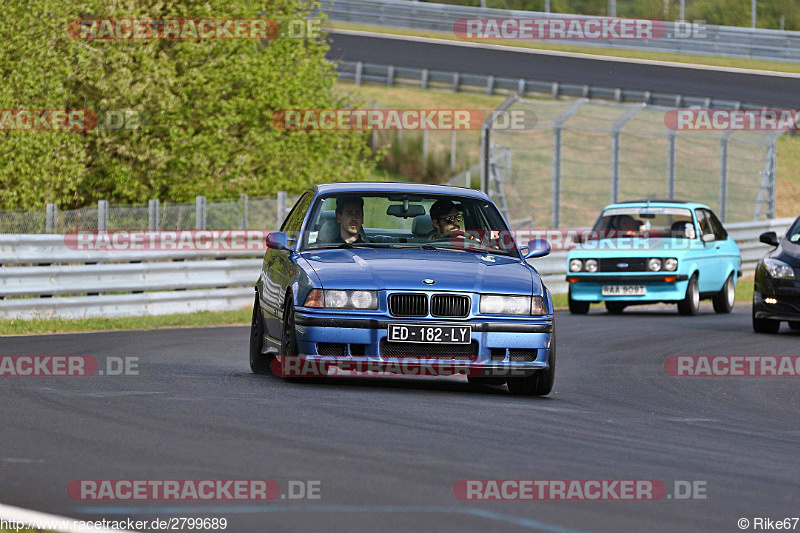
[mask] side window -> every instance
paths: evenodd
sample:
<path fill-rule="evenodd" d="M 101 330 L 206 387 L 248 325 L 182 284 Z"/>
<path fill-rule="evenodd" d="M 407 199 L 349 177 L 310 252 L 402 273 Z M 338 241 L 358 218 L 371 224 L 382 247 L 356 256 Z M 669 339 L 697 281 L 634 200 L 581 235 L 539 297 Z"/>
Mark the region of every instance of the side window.
<path fill-rule="evenodd" d="M 706 215 L 710 223 L 710 225 L 715 235 L 716 240 L 722 241 L 727 239 L 727 233 L 722 224 L 716 216 L 712 211 L 706 211 Z"/>
<path fill-rule="evenodd" d="M 313 194 L 309 191 L 302 196 L 295 205 L 281 227 L 281 231 L 285 232 L 290 239 L 296 240 L 309 206 L 313 198 Z"/>
<path fill-rule="evenodd" d="M 701 209 L 696 209 L 695 213 L 697 217 L 700 233 L 699 237 L 702 238 L 703 235 L 710 234 L 714 234 L 706 214 L 706 211 Z"/>

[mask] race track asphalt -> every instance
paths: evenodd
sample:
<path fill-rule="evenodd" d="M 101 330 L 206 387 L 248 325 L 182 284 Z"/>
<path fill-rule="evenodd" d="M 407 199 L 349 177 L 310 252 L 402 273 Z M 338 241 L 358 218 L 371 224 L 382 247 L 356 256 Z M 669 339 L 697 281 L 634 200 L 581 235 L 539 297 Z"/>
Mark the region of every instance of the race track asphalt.
<path fill-rule="evenodd" d="M 352 35 L 333 31 L 329 36 L 331 47 L 327 57 L 332 60 L 343 60 L 450 71 L 564 83 L 572 83 L 702 97 L 711 97 L 761 105 L 792 109 L 800 107 L 800 77 L 765 76 L 757 74 L 626 62 L 613 59 L 595 59 L 487 48 L 461 46 L 457 43 L 439 42 L 421 42 L 390 36 Z"/>
<path fill-rule="evenodd" d="M 738 304 L 732 315 L 715 315 L 706 302 L 699 317 L 682 317 L 671 307 L 629 309 L 619 317 L 598 309 L 583 317 L 557 312 L 559 343 L 557 378 L 553 394 L 545 398 L 510 397 L 505 387 L 469 388 L 465 378 L 332 379 L 308 384 L 292 384 L 275 377 L 251 374 L 247 363 L 248 326 L 0 338 L 0 355 L 91 355 L 103 364 L 107 357 L 138 357 L 138 375 L 77 377 L 0 377 L 0 502 L 63 515 L 95 519 L 200 516 L 228 518 L 228 532 L 295 531 L 686 531 L 737 531 L 738 518 L 768 517 L 774 519 L 800 515 L 800 378 L 692 378 L 668 376 L 663 365 L 669 355 L 800 355 L 800 333 L 783 328 L 778 335 L 756 335 L 751 330 L 749 305 Z M 285 493 L 289 480 L 319 480 L 320 500 L 255 503 L 203 502 L 84 502 L 71 499 L 65 490 L 72 479 L 274 479 Z M 705 483 L 706 499 L 642 501 L 513 501 L 509 502 L 459 501 L 453 494 L 454 482 L 463 479 L 653 479 L 663 481 L 671 495 L 676 480 Z"/>

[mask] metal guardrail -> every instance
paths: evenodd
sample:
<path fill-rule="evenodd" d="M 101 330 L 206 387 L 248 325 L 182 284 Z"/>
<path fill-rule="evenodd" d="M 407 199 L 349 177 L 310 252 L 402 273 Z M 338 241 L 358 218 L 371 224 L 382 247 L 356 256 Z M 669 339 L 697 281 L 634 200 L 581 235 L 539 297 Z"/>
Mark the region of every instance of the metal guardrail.
<path fill-rule="evenodd" d="M 489 95 L 516 92 L 522 97 L 531 92 L 549 95 L 553 97 L 566 96 L 610 100 L 626 103 L 643 103 L 651 105 L 680 108 L 696 107 L 714 109 L 732 109 L 755 110 L 763 109 L 764 105 L 707 97 L 692 96 L 582 84 L 564 83 L 531 79 L 498 77 L 487 75 L 425 69 L 359 62 L 343 61 L 337 64 L 337 71 L 342 79 L 353 81 L 356 85 L 371 84 L 390 86 L 401 86 L 480 93 Z"/>
<path fill-rule="evenodd" d="M 239 309 L 252 304 L 253 290 L 262 261 L 258 251 L 214 252 L 205 251 L 161 252 L 81 252 L 79 258 L 65 243 L 64 236 L 48 235 L 1 235 L 0 240 L 0 256 L 3 264 L 16 266 L 0 266 L 0 318 L 77 318 L 139 316 Z M 787 218 L 760 222 L 728 224 L 727 229 L 742 250 L 743 270 L 750 271 L 770 247 L 756 241 L 763 231 L 776 231 L 781 237 L 794 219 Z M 546 257 L 529 261 L 538 271 L 553 294 L 566 292 L 565 274 L 567 251 L 559 250 Z M 251 258 L 226 258 L 245 253 Z M 45 266 L 41 263 L 78 263 Z"/>
<path fill-rule="evenodd" d="M 695 31 L 689 31 L 684 23 L 665 22 L 665 36 L 659 39 L 645 40 L 586 40 L 576 41 L 580 45 L 677 53 L 800 62 L 800 32 L 722 26 L 702 25 L 702 36 Z M 458 19 L 493 18 L 535 18 L 540 19 L 607 18 L 488 8 L 472 7 L 403 0 L 321 0 L 321 8 L 331 20 L 394 27 L 447 32 L 453 32 L 453 25 Z M 683 37 L 687 32 L 693 35 Z"/>

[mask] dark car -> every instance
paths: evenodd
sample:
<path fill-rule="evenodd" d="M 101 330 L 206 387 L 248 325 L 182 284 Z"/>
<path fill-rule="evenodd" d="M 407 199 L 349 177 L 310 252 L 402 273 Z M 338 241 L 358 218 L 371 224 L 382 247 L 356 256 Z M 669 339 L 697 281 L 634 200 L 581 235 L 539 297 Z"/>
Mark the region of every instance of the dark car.
<path fill-rule="evenodd" d="M 784 238 L 779 242 L 776 233 L 771 231 L 761 234 L 759 241 L 777 247 L 761 260 L 756 266 L 752 317 L 754 330 L 759 333 L 774 333 L 779 330 L 781 321 L 786 321 L 792 330 L 800 330 L 800 217 L 798 217 L 787 232 Z"/>

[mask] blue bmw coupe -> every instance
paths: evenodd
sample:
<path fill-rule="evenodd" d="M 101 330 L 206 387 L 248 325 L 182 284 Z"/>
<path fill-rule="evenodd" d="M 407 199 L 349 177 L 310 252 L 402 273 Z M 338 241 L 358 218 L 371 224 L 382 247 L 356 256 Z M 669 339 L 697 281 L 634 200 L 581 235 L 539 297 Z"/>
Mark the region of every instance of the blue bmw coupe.
<path fill-rule="evenodd" d="M 463 188 L 433 185 L 359 182 L 317 185 L 302 195 L 278 231 L 269 234 L 262 269 L 256 285 L 250 343 L 250 366 L 255 373 L 275 372 L 289 379 L 299 376 L 326 375 L 332 368 L 359 371 L 380 369 L 391 374 L 427 375 L 426 371 L 447 365 L 458 374 L 466 374 L 471 383 L 504 384 L 515 394 L 546 395 L 552 391 L 555 374 L 556 343 L 552 299 L 536 270 L 525 260 L 547 255 L 551 248 L 545 240 L 532 240 L 521 251 L 511 237 L 506 221 L 488 196 L 482 192 Z"/>

